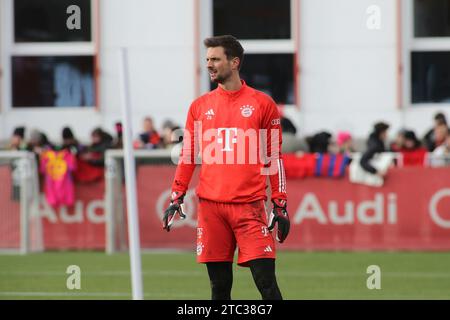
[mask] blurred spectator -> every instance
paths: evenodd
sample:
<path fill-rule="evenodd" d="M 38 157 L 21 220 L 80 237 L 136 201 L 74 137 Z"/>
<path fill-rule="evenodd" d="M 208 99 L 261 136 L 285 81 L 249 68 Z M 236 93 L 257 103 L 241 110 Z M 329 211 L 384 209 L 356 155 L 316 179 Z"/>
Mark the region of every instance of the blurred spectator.
<path fill-rule="evenodd" d="M 172 139 L 171 137 L 172 144 L 177 144 L 183 142 L 183 135 L 181 135 L 182 129 L 181 127 L 177 126 L 176 126 L 172 128 L 172 134 L 171 132 Z"/>
<path fill-rule="evenodd" d="M 447 136 L 448 134 L 448 128 L 447 124 L 438 124 L 434 129 L 434 149 L 444 144 Z"/>
<path fill-rule="evenodd" d="M 399 152 L 404 148 L 405 140 L 405 134 L 406 130 L 405 129 L 401 129 L 397 134 L 395 138 L 394 142 L 391 143 L 390 147 L 390 151 L 395 152 Z"/>
<path fill-rule="evenodd" d="M 423 140 L 426 147 L 430 152 L 432 151 L 438 146 L 443 143 L 443 142 L 442 138 L 447 134 L 444 134 L 440 136 L 435 135 L 446 131 L 448 131 L 444 129 L 449 127 L 448 126 L 446 118 L 444 114 L 442 113 L 437 113 L 434 118 L 434 126 L 425 135 Z"/>
<path fill-rule="evenodd" d="M 9 147 L 8 149 L 13 150 L 26 150 L 27 146 L 27 145 L 24 139 L 25 133 L 25 127 L 16 127 L 14 130 L 10 140 Z"/>
<path fill-rule="evenodd" d="M 143 132 L 140 134 L 138 139 L 134 141 L 134 146 L 135 148 L 154 149 L 159 148 L 161 145 L 161 138 L 157 131 L 155 130 L 152 118 L 148 117 L 146 117 L 143 122 Z"/>
<path fill-rule="evenodd" d="M 21 172 L 19 168 L 19 160 L 13 160 L 10 165 L 11 169 L 12 184 L 11 185 L 11 201 L 20 201 L 21 176 Z M 13 132 L 10 141 L 8 149 L 18 151 L 22 150 L 26 150 L 27 145 L 24 139 L 25 133 L 25 127 L 16 127 Z"/>
<path fill-rule="evenodd" d="M 404 143 L 403 147 L 399 150 L 404 151 L 409 151 L 416 150 L 422 148 L 421 143 L 416 136 L 415 132 L 411 130 L 406 130 L 404 133 Z"/>
<path fill-rule="evenodd" d="M 404 140 L 403 145 L 398 151 L 402 155 L 401 161 L 401 165 L 406 166 L 424 166 L 426 161 L 425 162 L 427 150 L 422 145 L 418 138 L 416 136 L 415 132 L 411 130 L 404 130 Z"/>
<path fill-rule="evenodd" d="M 76 169 L 76 157 L 72 150 L 68 147 L 58 151 L 51 149 L 45 150 L 41 155 L 39 169 L 40 172 L 43 176 L 45 197 L 49 205 L 55 208 L 62 206 L 66 206 L 70 207 L 74 205 L 75 200 L 74 173 Z"/>
<path fill-rule="evenodd" d="M 297 130 L 293 123 L 292 124 L 291 120 L 283 116 L 282 118 L 281 116 L 281 123 L 282 133 L 290 133 L 294 135 L 296 134 Z"/>
<path fill-rule="evenodd" d="M 354 152 L 353 141 L 353 139 L 350 133 L 346 131 L 341 131 L 337 133 L 336 143 L 338 148 L 338 152 L 340 153 L 349 154 L 353 152 Z"/>
<path fill-rule="evenodd" d="M 309 147 L 309 151 L 312 153 L 328 153 L 328 149 L 331 142 L 331 137 L 333 136 L 329 133 L 324 131 L 316 134 L 313 136 L 305 138 L 307 142 Z"/>
<path fill-rule="evenodd" d="M 33 130 L 32 130 L 30 134 L 30 138 L 27 145 L 27 150 L 33 152 L 38 156 L 45 150 L 48 149 L 52 149 L 54 146 L 48 139 L 45 133 L 39 131 L 35 129 Z"/>
<path fill-rule="evenodd" d="M 61 149 L 66 149 L 68 150 L 75 155 L 82 151 L 83 147 L 74 136 L 73 132 L 70 127 L 64 127 L 62 131 L 62 142 Z"/>
<path fill-rule="evenodd" d="M 163 127 L 162 144 L 166 149 L 170 149 L 172 148 L 183 141 L 182 131 L 180 127 L 173 124 L 171 127 L 168 123 Z"/>
<path fill-rule="evenodd" d="M 172 128 L 176 126 L 176 125 L 172 120 L 168 119 L 163 122 L 162 128 L 163 132 L 166 128 Z"/>
<path fill-rule="evenodd" d="M 374 125 L 373 131 L 370 135 L 367 144 L 367 150 L 363 154 L 361 158 L 360 163 L 361 167 L 366 171 L 373 174 L 377 174 L 383 177 L 383 173 L 377 171 L 377 169 L 373 167 L 370 163 L 370 161 L 377 153 L 381 153 L 386 151 L 385 146 L 385 142 L 387 138 L 387 132 L 389 125 L 383 122 L 379 122 Z"/>
<path fill-rule="evenodd" d="M 91 134 L 91 145 L 87 147 L 85 151 L 80 155 L 80 158 L 85 161 L 94 166 L 103 167 L 104 165 L 105 154 L 106 150 L 112 147 L 113 137 L 108 133 L 104 131 L 100 128 L 95 128 Z"/>
<path fill-rule="evenodd" d="M 164 148 L 170 148 L 173 142 L 172 141 L 174 128 L 177 127 L 171 120 L 165 120 L 162 127 L 161 143 Z"/>
<path fill-rule="evenodd" d="M 118 149 L 122 149 L 123 147 L 123 127 L 121 122 L 116 122 L 115 125 L 115 129 L 116 135 L 115 139 L 113 143 L 113 148 Z"/>
<path fill-rule="evenodd" d="M 291 120 L 285 117 L 281 117 L 281 125 L 283 137 L 282 152 L 285 153 L 294 153 L 301 150 L 303 146 L 302 145 L 301 141 L 296 136 L 297 129 L 291 121 Z"/>
<path fill-rule="evenodd" d="M 448 166 L 450 165 L 450 128 L 448 131 L 447 129 L 447 134 L 445 139 L 445 143 L 437 147 L 433 152 L 431 156 L 431 164 L 433 167 Z"/>

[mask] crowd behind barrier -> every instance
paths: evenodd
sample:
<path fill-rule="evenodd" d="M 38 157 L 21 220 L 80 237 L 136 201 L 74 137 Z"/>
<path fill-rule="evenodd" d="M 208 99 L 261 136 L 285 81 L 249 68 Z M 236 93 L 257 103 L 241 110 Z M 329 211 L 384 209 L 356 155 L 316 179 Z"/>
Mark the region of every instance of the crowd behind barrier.
<path fill-rule="evenodd" d="M 292 235 L 286 249 L 359 250 L 385 249 L 450 250 L 448 239 L 450 224 L 446 215 L 449 209 L 449 170 L 444 166 L 450 166 L 450 136 L 445 118 L 436 115 L 434 126 L 421 141 L 412 130 L 401 130 L 392 142 L 387 139 L 388 123 L 376 122 L 368 139 L 353 139 L 351 132 L 320 132 L 308 137 L 298 137 L 296 129 L 287 118 L 282 118 L 283 138 L 283 158 L 288 185 L 289 199 L 292 216 Z M 46 198 L 39 198 L 39 209 L 43 230 L 43 247 L 47 249 L 104 249 L 108 247 L 108 223 L 112 207 L 107 205 L 106 197 L 109 178 L 105 180 L 105 152 L 122 153 L 122 126 L 117 122 L 115 134 L 111 134 L 98 127 L 92 131 L 90 144 L 81 144 L 69 127 L 62 129 L 62 144 L 50 143 L 43 132 L 32 130 L 25 140 L 25 128 L 16 128 L 6 149 L 33 151 L 39 164 L 41 190 Z M 169 240 L 160 226 L 163 202 L 168 200 L 171 178 L 176 168 L 171 163 L 172 148 L 181 148 L 181 140 L 176 132 L 179 127 L 168 121 L 161 133 L 154 129 L 151 119 L 146 117 L 143 130 L 132 143 L 138 154 L 154 153 L 158 155 L 158 165 L 137 165 L 137 191 L 143 248 L 187 248 L 188 244 L 194 243 L 196 204 L 193 189 L 196 183 L 195 176 L 187 200 L 190 218 Z M 0 162 L 0 174 L 4 186 L 12 192 L 0 192 L 0 235 L 0 248 L 18 247 L 20 215 L 10 213 L 20 211 L 20 182 L 17 162 Z M 114 199 L 116 208 L 120 208 L 123 200 L 119 192 Z M 148 163 L 139 156 L 137 163 Z"/>
<path fill-rule="evenodd" d="M 339 131 L 334 135 L 324 130 L 308 137 L 298 137 L 296 128 L 288 118 L 282 117 L 280 122 L 283 130 L 283 140 L 282 151 L 287 177 L 300 178 L 311 176 L 338 178 L 345 176 L 350 169 L 350 178 L 364 175 L 377 177 L 378 181 L 383 180 L 388 168 L 378 170 L 376 164 L 381 156 L 387 152 L 394 155 L 393 164 L 400 167 L 413 166 L 438 167 L 450 165 L 450 132 L 445 115 L 440 112 L 435 115 L 433 127 L 420 140 L 412 129 L 402 129 L 397 133 L 393 141 L 388 141 L 389 124 L 382 122 L 376 122 L 367 140 L 355 139 L 349 131 Z M 64 127 L 61 132 L 61 144 L 56 144 L 50 141 L 44 132 L 34 129 L 27 136 L 25 127 L 15 127 L 10 140 L 3 149 L 12 150 L 26 150 L 34 152 L 39 165 L 41 177 L 41 185 L 45 191 L 47 200 L 52 206 L 65 205 L 71 206 L 74 202 L 73 182 L 80 183 L 95 182 L 104 178 L 105 151 L 109 149 L 121 149 L 123 144 L 122 137 L 122 123 L 116 122 L 114 135 L 109 133 L 99 127 L 92 130 L 90 144 L 81 144 L 70 127 Z M 144 117 L 142 124 L 142 129 L 133 142 L 133 148 L 147 150 L 181 148 L 182 138 L 179 134 L 181 127 L 170 120 L 165 121 L 160 132 L 156 129 L 151 117 Z M 354 161 L 356 154 L 358 161 Z"/>

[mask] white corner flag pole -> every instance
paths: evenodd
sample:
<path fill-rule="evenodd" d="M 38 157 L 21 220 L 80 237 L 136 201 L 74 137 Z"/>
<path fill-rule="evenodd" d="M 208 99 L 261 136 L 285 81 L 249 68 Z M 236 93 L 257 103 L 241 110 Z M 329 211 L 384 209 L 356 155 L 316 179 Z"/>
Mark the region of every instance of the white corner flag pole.
<path fill-rule="evenodd" d="M 134 155 L 132 144 L 131 123 L 131 108 L 129 87 L 128 60 L 126 48 L 121 48 L 120 55 L 121 104 L 123 119 L 123 138 L 124 152 L 127 206 L 128 233 L 129 241 L 130 260 L 132 283 L 132 294 L 133 300 L 143 300 L 142 278 L 140 248 L 140 237 L 137 205 L 136 178 Z"/>

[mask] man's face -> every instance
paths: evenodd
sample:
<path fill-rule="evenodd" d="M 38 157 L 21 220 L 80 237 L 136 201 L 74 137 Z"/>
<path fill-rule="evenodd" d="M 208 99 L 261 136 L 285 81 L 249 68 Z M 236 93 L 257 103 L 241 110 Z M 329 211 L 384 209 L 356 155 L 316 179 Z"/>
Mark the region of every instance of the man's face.
<path fill-rule="evenodd" d="M 223 47 L 211 47 L 207 49 L 206 60 L 208 71 L 212 82 L 220 83 L 224 82 L 231 77 L 233 70 L 237 70 L 239 58 L 235 58 L 228 60 Z"/>

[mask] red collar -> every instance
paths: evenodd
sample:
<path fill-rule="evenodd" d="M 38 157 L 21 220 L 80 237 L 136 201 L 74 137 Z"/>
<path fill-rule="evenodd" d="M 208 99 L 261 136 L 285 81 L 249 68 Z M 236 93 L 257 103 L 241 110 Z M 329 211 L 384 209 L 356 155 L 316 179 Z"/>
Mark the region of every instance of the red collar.
<path fill-rule="evenodd" d="M 218 93 L 231 97 L 235 97 L 238 96 L 246 90 L 247 86 L 244 80 L 240 79 L 242 85 L 240 89 L 236 90 L 226 90 L 222 88 L 222 87 L 218 85 L 217 89 Z"/>

